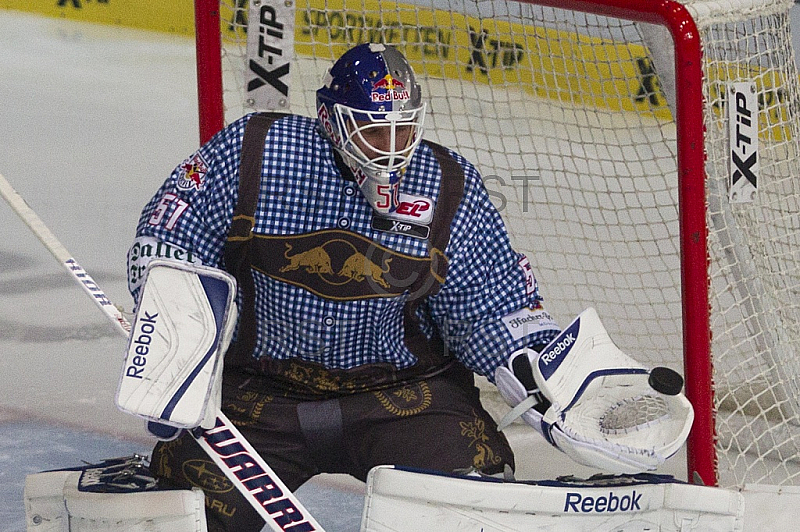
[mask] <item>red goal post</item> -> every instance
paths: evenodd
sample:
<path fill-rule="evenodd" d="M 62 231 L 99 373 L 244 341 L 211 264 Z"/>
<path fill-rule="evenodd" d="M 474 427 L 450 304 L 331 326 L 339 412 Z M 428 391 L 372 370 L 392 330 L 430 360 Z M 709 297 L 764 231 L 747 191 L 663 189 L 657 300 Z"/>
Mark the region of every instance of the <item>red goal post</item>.
<path fill-rule="evenodd" d="M 294 31 L 296 53 L 292 61 L 292 80 L 291 111 L 313 116 L 313 93 L 319 85 L 319 72 L 347 47 L 370 34 L 398 45 L 407 53 L 432 101 L 429 136 L 465 154 L 486 175 L 505 185 L 523 173 L 540 181 L 530 206 L 526 190 L 502 188 L 503 214 L 516 247 L 530 256 L 550 308 L 565 324 L 585 306 L 596 306 L 619 347 L 644 363 L 680 365 L 696 417 L 687 445 L 687 479 L 716 486 L 722 468 L 727 486 L 749 482 L 800 483 L 800 472 L 780 470 L 767 463 L 799 448 L 794 433 L 776 442 L 772 430 L 782 433 L 799 421 L 792 397 L 794 368 L 788 369 L 798 331 L 792 297 L 797 294 L 795 248 L 800 222 L 784 213 L 795 205 L 795 186 L 778 176 L 795 168 L 782 166 L 781 157 L 797 158 L 797 127 L 791 123 L 798 98 L 786 17 L 791 0 L 731 0 L 715 15 L 703 0 L 530 0 L 490 2 L 433 0 L 384 1 L 306 0 L 295 5 Z M 218 0 L 195 0 L 201 143 L 209 139 L 228 120 L 256 108 L 246 94 L 232 107 L 222 96 L 231 88 L 243 92 L 244 44 L 228 42 L 242 38 L 248 0 L 222 0 L 222 15 Z M 749 82 L 759 107 L 759 137 L 779 147 L 763 151 L 757 212 L 748 213 L 719 193 L 731 163 L 727 133 L 739 118 L 726 118 L 727 104 Z M 512 55 L 485 55 L 484 43 L 512 43 Z M 449 35 L 447 42 L 421 42 L 423 30 Z M 658 45 L 649 40 L 650 27 L 666 29 L 667 40 Z M 577 253 L 575 272 L 565 272 L 564 253 Z M 229 62 L 242 71 L 226 76 Z M 771 433 L 772 443 L 760 442 L 761 433 Z M 759 166 L 738 166 L 755 175 Z M 771 389 L 773 379 L 781 380 L 781 390 Z M 745 44 L 729 44 L 734 35 Z M 485 56 L 486 66 L 472 62 Z"/>
<path fill-rule="evenodd" d="M 223 77 L 221 56 L 222 40 L 219 0 L 195 0 L 196 54 L 200 144 L 207 142 L 213 135 L 224 127 Z"/>

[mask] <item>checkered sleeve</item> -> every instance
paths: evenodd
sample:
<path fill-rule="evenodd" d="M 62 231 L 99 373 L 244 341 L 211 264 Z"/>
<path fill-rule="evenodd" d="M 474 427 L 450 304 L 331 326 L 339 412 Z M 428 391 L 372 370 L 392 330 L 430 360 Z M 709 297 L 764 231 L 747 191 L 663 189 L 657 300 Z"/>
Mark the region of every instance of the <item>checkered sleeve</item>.
<path fill-rule="evenodd" d="M 238 164 L 244 127 L 246 120 L 241 119 L 220 132 L 177 166 L 143 209 L 137 227 L 135 241 L 129 250 L 127 268 L 129 289 L 136 302 L 145 268 L 150 261 L 157 258 L 181 260 L 216 267 L 220 265 L 224 245 L 238 193 Z"/>
<path fill-rule="evenodd" d="M 493 380 L 494 371 L 514 351 L 522 347 L 545 344 L 558 334 L 559 328 L 554 322 L 545 320 L 529 328 L 523 336 L 513 330 L 513 318 L 542 309 L 542 300 L 537 283 L 526 257 L 512 249 L 507 231 L 499 213 L 492 203 L 476 169 L 462 158 L 455 156 L 465 170 L 465 189 L 463 199 L 451 226 L 451 237 L 446 254 L 449 260 L 446 279 L 440 291 L 429 299 L 427 307 L 446 344 L 450 354 L 457 357 L 463 364 L 477 373 Z"/>

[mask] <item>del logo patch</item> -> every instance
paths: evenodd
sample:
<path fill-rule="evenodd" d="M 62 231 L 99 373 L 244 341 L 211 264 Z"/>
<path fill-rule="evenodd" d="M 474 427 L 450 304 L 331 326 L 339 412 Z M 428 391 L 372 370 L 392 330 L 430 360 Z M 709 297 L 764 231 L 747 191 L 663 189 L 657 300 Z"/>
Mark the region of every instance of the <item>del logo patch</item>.
<path fill-rule="evenodd" d="M 433 202 L 431 198 L 400 193 L 398 207 L 394 212 L 380 215 L 376 214 L 373 216 L 372 227 L 377 230 L 425 239 L 429 237 L 430 230 L 429 225 L 432 221 L 434 209 Z"/>
<path fill-rule="evenodd" d="M 179 167 L 179 173 L 177 181 L 177 188 L 183 190 L 190 190 L 192 189 L 199 190 L 203 188 L 208 170 L 207 164 L 199 153 L 195 153 L 194 155 L 183 162 Z"/>

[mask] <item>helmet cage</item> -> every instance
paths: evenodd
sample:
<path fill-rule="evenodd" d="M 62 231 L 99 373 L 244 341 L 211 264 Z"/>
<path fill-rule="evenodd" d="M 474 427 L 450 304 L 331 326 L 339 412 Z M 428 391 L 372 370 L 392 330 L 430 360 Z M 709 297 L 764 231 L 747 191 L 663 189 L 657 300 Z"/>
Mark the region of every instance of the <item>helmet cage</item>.
<path fill-rule="evenodd" d="M 421 141 L 426 108 L 425 104 L 410 110 L 386 112 L 367 111 L 350 107 L 338 103 L 333 106 L 341 141 L 340 149 L 359 167 L 370 177 L 389 177 L 389 183 L 398 179 L 410 162 L 414 152 Z M 379 128 L 388 128 L 388 146 L 377 146 L 368 140 L 374 136 L 369 134 Z M 398 137 L 405 134 L 405 128 L 408 128 L 406 141 L 398 147 Z M 369 154 L 365 153 L 364 148 L 368 150 Z"/>
<path fill-rule="evenodd" d="M 375 42 L 356 46 L 343 54 L 326 74 L 323 85 L 317 92 L 317 110 L 319 125 L 352 171 L 360 189 L 373 208 L 380 213 L 391 212 L 397 208 L 399 183 L 415 151 L 422 139 L 426 106 L 421 100 L 421 89 L 406 58 L 394 47 Z"/>

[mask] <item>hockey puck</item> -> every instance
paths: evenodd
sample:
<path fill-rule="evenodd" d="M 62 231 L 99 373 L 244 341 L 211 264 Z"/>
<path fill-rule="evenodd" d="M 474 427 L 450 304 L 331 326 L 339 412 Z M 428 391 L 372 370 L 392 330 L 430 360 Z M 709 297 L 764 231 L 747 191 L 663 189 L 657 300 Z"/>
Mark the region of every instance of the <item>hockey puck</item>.
<path fill-rule="evenodd" d="M 650 372 L 648 382 L 651 387 L 658 392 L 663 394 L 673 396 L 679 394 L 683 386 L 684 381 L 681 375 L 671 369 L 664 367 L 655 367 Z"/>

